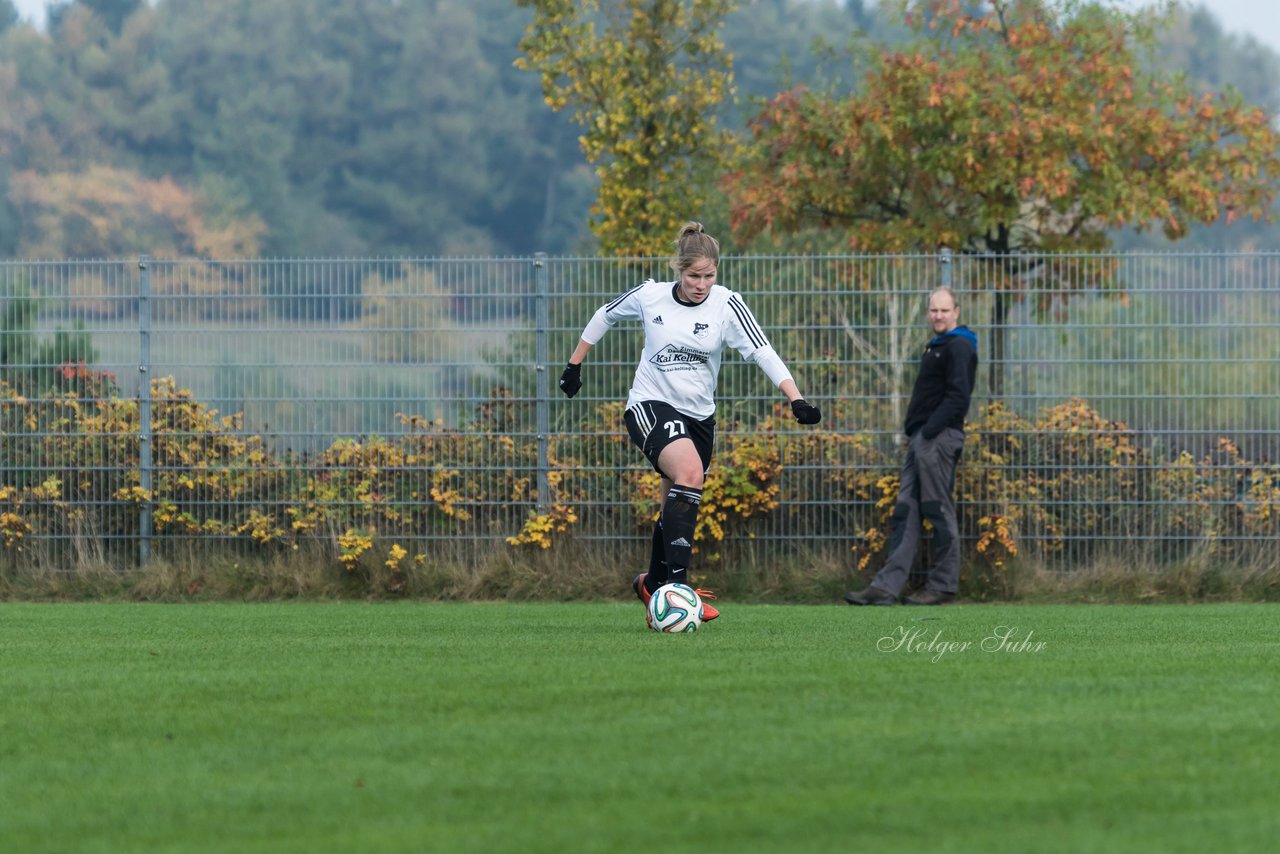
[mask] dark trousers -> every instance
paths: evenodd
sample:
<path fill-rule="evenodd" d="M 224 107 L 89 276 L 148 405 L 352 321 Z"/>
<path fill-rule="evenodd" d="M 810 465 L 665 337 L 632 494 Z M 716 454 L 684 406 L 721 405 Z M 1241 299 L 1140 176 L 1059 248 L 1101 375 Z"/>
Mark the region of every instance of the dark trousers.
<path fill-rule="evenodd" d="M 925 439 L 918 431 L 911 439 L 901 471 L 900 488 L 893 512 L 893 526 L 888 545 L 889 553 L 885 563 L 872 581 L 873 585 L 896 595 L 905 587 L 920 544 L 923 520 L 928 520 L 933 528 L 933 562 L 929 568 L 926 589 L 949 593 L 957 593 L 960 568 L 960 544 L 954 497 L 955 473 L 964 445 L 964 433 L 959 429 L 947 428 L 932 440 Z"/>

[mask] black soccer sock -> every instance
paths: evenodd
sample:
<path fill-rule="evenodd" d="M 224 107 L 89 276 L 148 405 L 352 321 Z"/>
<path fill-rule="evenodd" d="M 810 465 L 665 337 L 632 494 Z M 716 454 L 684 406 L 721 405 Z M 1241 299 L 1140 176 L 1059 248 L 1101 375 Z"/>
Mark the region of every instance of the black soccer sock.
<path fill-rule="evenodd" d="M 678 485 L 674 485 L 666 497 L 661 517 L 665 556 L 668 569 L 668 582 L 687 584 L 687 569 L 690 563 L 699 505 L 702 493 L 701 489 Z"/>
<path fill-rule="evenodd" d="M 651 593 L 667 581 L 669 572 L 665 559 L 665 545 L 661 520 L 659 519 L 655 525 L 652 538 L 650 562 L 645 586 Z"/>

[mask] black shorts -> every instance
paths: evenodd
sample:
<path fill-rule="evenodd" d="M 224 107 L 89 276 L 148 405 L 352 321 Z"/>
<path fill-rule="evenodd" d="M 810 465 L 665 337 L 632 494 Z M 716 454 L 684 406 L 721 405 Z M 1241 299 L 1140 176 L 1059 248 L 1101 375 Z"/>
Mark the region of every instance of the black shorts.
<path fill-rule="evenodd" d="M 624 420 L 630 439 L 638 446 L 657 472 L 666 477 L 658 465 L 659 454 L 672 442 L 686 437 L 692 440 L 703 464 L 704 474 L 710 468 L 714 443 L 715 425 L 714 416 L 703 420 L 697 420 L 679 412 L 669 404 L 658 401 L 643 401 L 626 410 Z"/>

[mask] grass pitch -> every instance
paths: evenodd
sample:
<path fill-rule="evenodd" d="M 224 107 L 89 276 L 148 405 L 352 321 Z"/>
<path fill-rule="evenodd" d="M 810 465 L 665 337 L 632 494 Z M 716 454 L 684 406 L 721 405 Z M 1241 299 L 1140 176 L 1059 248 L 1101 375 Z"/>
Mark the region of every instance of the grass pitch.
<path fill-rule="evenodd" d="M 639 604 L 0 604 L 0 847 L 7 851 L 449 851 L 1270 851 L 1280 833 L 1280 748 L 1275 733 L 1280 696 L 1278 610 L 1268 605 L 1127 606 L 960 605 L 943 608 L 737 605 L 721 601 L 724 617 L 691 636 L 660 636 L 645 629 Z"/>

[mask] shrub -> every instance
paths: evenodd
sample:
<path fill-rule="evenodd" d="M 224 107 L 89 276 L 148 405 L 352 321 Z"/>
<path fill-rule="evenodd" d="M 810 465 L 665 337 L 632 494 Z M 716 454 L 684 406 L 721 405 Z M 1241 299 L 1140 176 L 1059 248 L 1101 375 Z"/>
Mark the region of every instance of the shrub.
<path fill-rule="evenodd" d="M 657 474 L 641 463 L 621 430 L 621 405 L 604 404 L 585 414 L 578 430 L 546 439 L 545 494 L 538 495 L 539 445 L 528 439 L 532 405 L 497 387 L 457 429 L 413 415 L 400 415 L 402 434 L 339 440 L 315 455 L 274 454 L 261 437 L 245 434 L 240 414 L 223 415 L 196 400 L 170 377 L 151 382 L 151 485 L 143 488 L 138 402 L 121 397 L 112 377 L 74 364 L 61 367 L 51 388 L 33 400 L 0 380 L 3 480 L 0 484 L 0 544 L 13 562 L 33 564 L 102 555 L 105 543 L 131 554 L 141 534 L 143 510 L 150 510 L 156 547 L 173 551 L 178 543 L 224 544 L 269 555 L 298 551 L 330 555 L 335 569 L 387 591 L 403 589 L 405 573 L 428 570 L 431 551 L 481 541 L 541 551 L 629 533 L 642 540 L 658 511 Z M 1228 438 L 1198 460 L 1186 451 L 1164 460 L 1123 423 L 1105 420 L 1084 401 L 1073 398 L 1026 419 L 997 402 L 982 407 L 971 421 L 957 486 L 967 567 L 997 579 L 1014 560 L 1086 562 L 1106 558 L 1102 542 L 1122 542 L 1145 559 L 1176 561 L 1195 553 L 1245 563 L 1275 559 L 1262 553 L 1280 532 L 1280 466 L 1248 460 Z M 753 424 L 727 418 L 720 424 L 716 463 L 705 484 L 697 531 L 699 558 L 712 566 L 735 545 L 780 532 L 801 545 L 809 538 L 852 542 L 854 568 L 867 569 L 883 557 L 898 481 L 899 456 L 865 435 L 828 427 L 849 420 L 845 412 L 816 429 L 797 430 L 781 405 Z"/>

